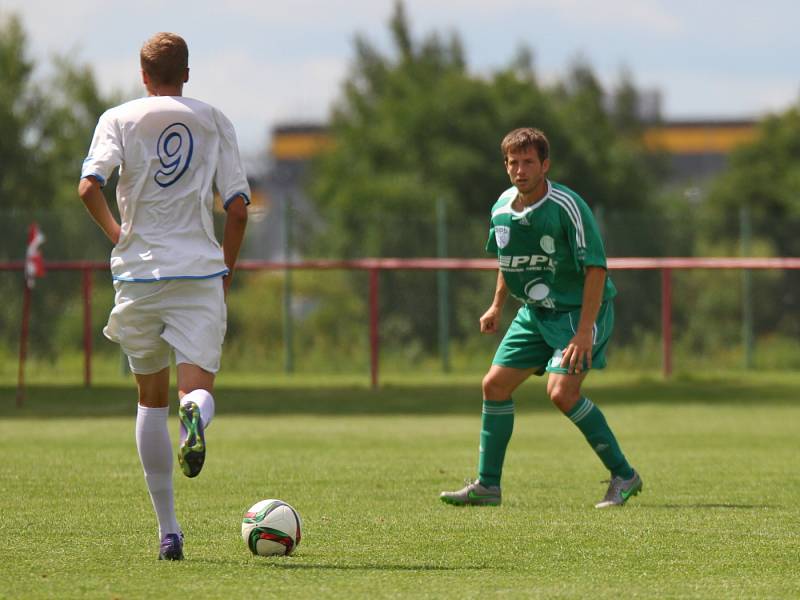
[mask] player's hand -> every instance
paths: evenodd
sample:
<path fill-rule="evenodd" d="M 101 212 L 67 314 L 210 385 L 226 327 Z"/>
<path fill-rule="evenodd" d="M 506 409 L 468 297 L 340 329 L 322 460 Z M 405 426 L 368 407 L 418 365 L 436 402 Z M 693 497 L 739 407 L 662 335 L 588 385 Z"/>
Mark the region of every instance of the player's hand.
<path fill-rule="evenodd" d="M 496 333 L 498 329 L 501 312 L 499 308 L 492 306 L 480 317 L 480 331 L 487 334 Z"/>
<path fill-rule="evenodd" d="M 578 332 L 572 339 L 562 354 L 561 367 L 567 368 L 569 374 L 580 374 L 584 369 L 584 365 L 586 365 L 586 369 L 590 369 L 592 365 L 592 331 L 586 332 Z"/>
<path fill-rule="evenodd" d="M 233 273 L 231 270 L 227 275 L 224 275 L 222 280 L 223 286 L 224 298 L 227 299 L 227 294 L 232 281 Z"/>

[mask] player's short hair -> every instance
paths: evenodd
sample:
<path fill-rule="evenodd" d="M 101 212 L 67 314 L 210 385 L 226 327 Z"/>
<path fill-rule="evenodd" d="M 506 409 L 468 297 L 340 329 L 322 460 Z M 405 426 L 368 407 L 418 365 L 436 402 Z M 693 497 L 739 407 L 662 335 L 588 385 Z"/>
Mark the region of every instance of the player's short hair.
<path fill-rule="evenodd" d="M 513 130 L 506 135 L 501 143 L 501 149 L 504 161 L 506 160 L 509 152 L 524 150 L 531 148 L 535 149 L 541 162 L 549 158 L 549 142 L 546 136 L 541 130 L 535 128 L 527 127 Z"/>
<path fill-rule="evenodd" d="M 183 83 L 186 70 L 188 66 L 188 47 L 184 39 L 177 34 L 166 32 L 161 32 L 156 34 L 144 43 L 140 52 L 140 62 L 142 70 L 156 83 L 164 85 L 176 85 Z"/>

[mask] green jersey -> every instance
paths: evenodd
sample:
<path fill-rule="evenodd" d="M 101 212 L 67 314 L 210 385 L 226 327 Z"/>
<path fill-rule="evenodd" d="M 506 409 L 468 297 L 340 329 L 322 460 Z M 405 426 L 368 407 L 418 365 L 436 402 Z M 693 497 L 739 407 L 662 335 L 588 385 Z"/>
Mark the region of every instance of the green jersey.
<path fill-rule="evenodd" d="M 589 207 L 579 195 L 565 186 L 548 181 L 547 193 L 541 200 L 519 212 L 511 207 L 518 193 L 516 186 L 504 191 L 492 208 L 491 221 L 486 251 L 497 255 L 500 270 L 510 294 L 527 305 L 560 311 L 574 310 L 582 305 L 585 274 L 585 267 L 594 266 L 606 268 L 606 257 L 597 224 Z M 602 300 L 608 300 L 616 296 L 616 288 L 607 276 Z"/>

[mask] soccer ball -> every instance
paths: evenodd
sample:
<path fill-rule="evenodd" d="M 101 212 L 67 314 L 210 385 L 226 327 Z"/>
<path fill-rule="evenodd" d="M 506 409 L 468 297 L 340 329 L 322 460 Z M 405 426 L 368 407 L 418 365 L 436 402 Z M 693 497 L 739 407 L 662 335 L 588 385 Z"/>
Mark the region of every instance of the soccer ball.
<path fill-rule="evenodd" d="M 266 499 L 255 504 L 245 512 L 242 522 L 242 537 L 250 550 L 253 554 L 263 556 L 290 555 L 300 543 L 301 539 L 302 522 L 298 513 L 292 506 L 278 499 Z"/>

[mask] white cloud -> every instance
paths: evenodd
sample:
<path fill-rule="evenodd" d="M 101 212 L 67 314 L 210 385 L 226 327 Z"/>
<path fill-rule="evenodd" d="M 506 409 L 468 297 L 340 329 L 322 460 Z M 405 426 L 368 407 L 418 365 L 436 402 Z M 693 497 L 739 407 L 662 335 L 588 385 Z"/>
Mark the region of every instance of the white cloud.
<path fill-rule="evenodd" d="M 679 70 L 667 71 L 650 73 L 643 85 L 657 87 L 663 90 L 663 112 L 671 118 L 757 118 L 769 112 L 781 112 L 800 101 L 800 85 L 797 81 L 783 77 L 767 75 L 752 77 L 743 77 L 731 74 L 708 72 L 687 73 Z"/>
<path fill-rule="evenodd" d="M 200 2 L 204 9 L 223 15 L 236 15 L 261 22 L 265 25 L 279 27 L 292 26 L 304 29 L 322 26 L 351 28 L 361 23 L 371 23 L 385 20 L 390 13 L 394 0 L 375 1 L 363 0 L 328 1 L 314 0 L 294 0 L 290 2 L 280 2 L 257 0 L 227 0 L 223 2 Z"/>
<path fill-rule="evenodd" d="M 12 13 L 21 18 L 23 28 L 27 35 L 29 44 L 36 54 L 50 55 L 56 51 L 63 51 L 65 46 L 63 33 L 64 25 L 68 20 L 76 19 L 79 23 L 89 18 L 91 14 L 91 7 L 80 3 L 72 10 L 68 3 L 51 3 L 46 0 L 31 0 L 27 2 L 19 0 L 6 0 L 0 7 L 0 20 Z M 77 40 L 73 39 L 66 45 L 73 46 Z M 46 14 L 49 18 L 40 18 Z"/>
<path fill-rule="evenodd" d="M 201 99 L 217 106 L 233 121 L 243 147 L 250 149 L 262 147 L 266 144 L 271 127 L 280 122 L 303 120 L 321 121 L 325 119 L 346 69 L 345 61 L 325 57 L 299 60 L 259 59 L 240 49 L 219 53 L 208 59 L 198 59 L 193 63 L 190 81 L 184 91 L 186 95 Z"/>
<path fill-rule="evenodd" d="M 661 2 L 654 0 L 641 0 L 634 2 L 627 0 L 605 0 L 601 2 L 593 2 L 589 0 L 562 0 L 556 4 L 563 17 L 575 20 L 590 25 L 600 25 L 610 29 L 635 29 L 641 34 L 653 33 L 663 35 L 671 35 L 679 33 L 684 30 L 684 24 L 674 11 L 670 12 L 664 9 Z"/>
<path fill-rule="evenodd" d="M 532 39 L 536 39 L 541 23 L 555 16 L 563 23 L 574 29 L 599 26 L 610 27 L 616 30 L 632 29 L 660 34 L 676 34 L 684 28 L 682 21 L 673 11 L 668 11 L 661 0 L 605 0 L 601 3 L 594 0 L 513 0 L 440 0 L 433 2 L 422 0 L 408 0 L 407 4 L 413 22 L 423 15 L 430 22 L 449 21 L 455 23 L 476 19 L 505 22 L 510 30 L 518 31 L 527 27 Z"/>
<path fill-rule="evenodd" d="M 800 18 L 800 5 L 794 0 L 771 0 L 767 3 L 739 4 L 733 13 L 728 0 L 449 0 L 405 0 L 413 34 L 459 32 L 472 68 L 486 73 L 507 63 L 520 42 L 533 49 L 539 72 L 560 78 L 569 62 L 581 52 L 604 80 L 612 84 L 622 65 L 628 66 L 637 85 L 662 89 L 666 115 L 758 114 L 781 109 L 797 101 L 799 76 L 796 65 L 800 44 L 794 30 Z M 244 147 L 263 148 L 270 127 L 280 121 L 323 119 L 340 93 L 341 82 L 353 57 L 352 39 L 356 32 L 365 35 L 380 48 L 388 46 L 388 23 L 395 0 L 251 0 L 139 1 L 101 0 L 1 0 L 0 13 L 19 12 L 30 41 L 30 54 L 42 66 L 53 53 L 67 54 L 95 69 L 103 91 L 117 89 L 129 94 L 138 89 L 138 48 L 155 30 L 178 30 L 190 42 L 192 75 L 186 93 L 218 105 L 235 123 Z"/>

